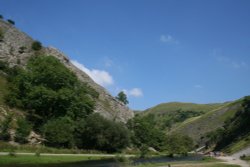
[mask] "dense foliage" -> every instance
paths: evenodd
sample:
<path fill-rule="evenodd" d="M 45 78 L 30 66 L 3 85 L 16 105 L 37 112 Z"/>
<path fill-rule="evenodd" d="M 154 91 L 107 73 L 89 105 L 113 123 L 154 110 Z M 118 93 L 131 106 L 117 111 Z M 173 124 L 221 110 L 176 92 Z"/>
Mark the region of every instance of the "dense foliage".
<path fill-rule="evenodd" d="M 82 135 L 81 139 L 82 139 L 81 143 L 84 147 L 84 148 L 101 150 L 111 152 L 118 151 L 127 146 L 128 146 L 130 141 L 129 136 L 129 132 L 127 128 L 123 125 L 121 123 L 117 123 L 106 119 L 101 116 L 98 114 L 91 114 L 86 120 L 86 121 L 84 129 L 78 129 L 83 131 Z"/>
<path fill-rule="evenodd" d="M 94 108 L 94 103 L 93 96 L 89 96 L 96 93 L 92 89 L 80 83 L 77 79 L 75 75 L 64 66 L 58 60 L 51 56 L 37 56 L 29 60 L 26 70 L 17 68 L 14 68 L 10 74 L 9 80 L 10 86 L 10 94 L 6 98 L 6 102 L 11 106 L 18 107 L 23 109 L 28 110 L 30 119 L 36 129 L 42 126 L 47 120 L 56 118 L 62 116 L 66 115 L 70 116 L 74 120 L 84 117 L 88 114 L 92 112 Z"/>
<path fill-rule="evenodd" d="M 23 118 L 18 118 L 17 121 L 17 126 L 15 136 L 15 141 L 16 141 L 20 143 L 26 143 L 27 141 L 27 136 L 29 135 L 32 128 L 32 127 L 29 122 L 28 122 Z"/>
<path fill-rule="evenodd" d="M 131 136 L 132 144 L 137 147 L 142 149 L 143 151 L 145 148 L 151 147 L 159 151 L 161 151 L 165 152 L 170 155 L 178 153 L 179 154 L 181 154 L 186 153 L 194 148 L 193 140 L 190 137 L 181 135 L 166 135 L 165 131 L 161 130 L 156 126 L 155 121 L 155 117 L 153 114 L 149 114 L 149 115 L 141 117 L 142 116 L 137 116 L 133 119 L 128 122 L 128 126 L 131 131 Z"/>
<path fill-rule="evenodd" d="M 164 145 L 165 136 L 164 133 L 157 128 L 155 127 L 153 115 L 149 115 L 145 117 L 142 117 L 138 116 L 128 122 L 128 126 L 132 133 L 132 140 L 134 145 L 140 148 L 141 147 L 144 145 L 149 146 L 147 147 L 152 147 L 158 150 L 161 150 L 163 145 Z"/>
<path fill-rule="evenodd" d="M 180 154 L 186 154 L 193 149 L 194 149 L 194 143 L 192 139 L 190 137 L 181 135 L 173 134 L 175 135 L 168 135 L 165 142 L 164 150 L 168 152 L 168 154 L 172 155 L 177 153 Z"/>

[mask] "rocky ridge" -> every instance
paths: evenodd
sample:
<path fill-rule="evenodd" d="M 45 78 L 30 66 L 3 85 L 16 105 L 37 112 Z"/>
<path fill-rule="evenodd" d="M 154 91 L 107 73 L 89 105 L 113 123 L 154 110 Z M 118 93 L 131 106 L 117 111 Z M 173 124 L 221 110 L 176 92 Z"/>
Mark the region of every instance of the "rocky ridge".
<path fill-rule="evenodd" d="M 125 105 L 113 97 L 102 87 L 94 82 L 87 74 L 76 67 L 71 63 L 69 58 L 64 54 L 57 49 L 53 47 L 43 47 L 38 53 L 47 55 L 51 55 L 57 58 L 68 68 L 76 74 L 80 81 L 86 83 L 93 88 L 99 93 L 99 97 L 96 102 L 96 106 L 95 111 L 99 113 L 103 116 L 109 119 L 116 121 L 125 122 L 134 116 L 134 112 Z M 2 20 L 0 20 L 0 29 L 3 33 L 3 38 L 0 42 L 0 60 L 8 62 L 10 66 L 19 65 L 25 67 L 28 59 L 32 56 L 36 55 L 38 52 L 33 51 L 31 47 L 34 40 L 26 34 L 20 31 L 9 23 Z"/>

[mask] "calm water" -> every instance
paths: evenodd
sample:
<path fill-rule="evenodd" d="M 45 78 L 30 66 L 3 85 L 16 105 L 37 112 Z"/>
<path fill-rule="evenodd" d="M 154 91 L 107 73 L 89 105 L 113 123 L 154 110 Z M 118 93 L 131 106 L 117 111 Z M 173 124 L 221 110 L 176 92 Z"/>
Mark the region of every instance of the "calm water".
<path fill-rule="evenodd" d="M 59 164 L 47 165 L 12 165 L 0 166 L 3 167 L 120 167 L 124 166 L 124 165 L 112 159 L 107 159 L 109 160 L 96 160 L 86 161 L 74 163 Z M 197 161 L 202 160 L 203 157 L 200 155 L 188 155 L 190 156 L 176 157 L 172 158 L 168 157 L 156 157 L 152 158 L 142 159 L 141 158 L 132 160 L 131 164 L 136 165 L 143 163 L 163 163 L 181 161 Z"/>

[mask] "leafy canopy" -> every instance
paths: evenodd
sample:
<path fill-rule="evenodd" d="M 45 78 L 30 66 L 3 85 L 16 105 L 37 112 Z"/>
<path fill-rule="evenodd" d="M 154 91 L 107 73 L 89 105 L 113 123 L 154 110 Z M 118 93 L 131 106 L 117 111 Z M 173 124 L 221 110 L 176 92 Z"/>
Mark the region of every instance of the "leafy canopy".
<path fill-rule="evenodd" d="M 77 77 L 58 60 L 52 56 L 33 56 L 28 62 L 26 69 L 14 68 L 9 72 L 10 94 L 6 98 L 6 102 L 11 106 L 18 107 L 29 111 L 29 116 L 31 121 L 35 126 L 36 128 L 40 127 L 48 120 L 67 115 L 71 117 L 74 120 L 80 119 L 81 117 L 85 117 L 94 110 L 94 98 L 98 97 L 98 95 L 93 89 L 82 83 L 77 80 Z"/>

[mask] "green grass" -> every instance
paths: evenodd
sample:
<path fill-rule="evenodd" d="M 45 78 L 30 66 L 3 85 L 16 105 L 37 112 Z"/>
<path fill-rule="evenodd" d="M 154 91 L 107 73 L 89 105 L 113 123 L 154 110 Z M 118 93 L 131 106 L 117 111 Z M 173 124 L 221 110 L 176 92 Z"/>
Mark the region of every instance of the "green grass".
<path fill-rule="evenodd" d="M 243 137 L 242 137 L 228 146 L 221 151 L 223 151 L 227 153 L 232 154 L 243 149 L 244 148 L 248 148 L 246 147 L 250 146 L 250 132 L 249 134 Z"/>
<path fill-rule="evenodd" d="M 215 130 L 220 127 L 224 125 L 224 121 L 233 116 L 239 107 L 240 107 L 241 101 L 237 101 L 237 103 L 233 102 L 234 103 L 225 103 L 218 108 L 217 109 L 206 112 L 205 114 L 198 117 L 188 119 L 174 128 L 171 132 L 174 133 L 179 133 L 188 135 L 191 137 L 196 141 L 197 141 L 201 138 L 200 137 L 205 135 L 205 133 Z"/>
<path fill-rule="evenodd" d="M 169 103 L 163 103 L 151 108 L 144 111 L 146 115 L 147 113 L 158 114 L 163 114 L 169 112 L 173 112 L 177 110 L 188 111 L 202 111 L 207 112 L 215 109 L 223 105 L 224 104 L 217 103 L 219 104 L 203 104 L 185 103 L 176 102 L 173 102 Z"/>
<path fill-rule="evenodd" d="M 4 156 L 0 156 L 0 166 L 3 165 L 7 165 L 16 164 L 14 165 L 21 164 L 19 165 L 24 164 L 59 164 L 64 163 L 77 162 L 89 160 L 99 160 L 104 158 L 102 157 L 93 157 L 75 156 L 44 156 L 26 155 L 19 155 L 15 156 L 3 155 Z"/>
<path fill-rule="evenodd" d="M 13 152 L 11 151 L 20 152 L 28 153 L 32 152 L 49 153 L 60 154 L 64 153 L 67 154 L 71 154 L 88 153 L 93 153 L 97 154 L 100 153 L 104 153 L 96 150 L 87 150 L 71 149 L 53 148 L 40 145 L 39 146 L 25 145 L 19 145 L 15 146 L 10 144 L 9 143 L 0 141 L 0 148 L 1 152 Z"/>

